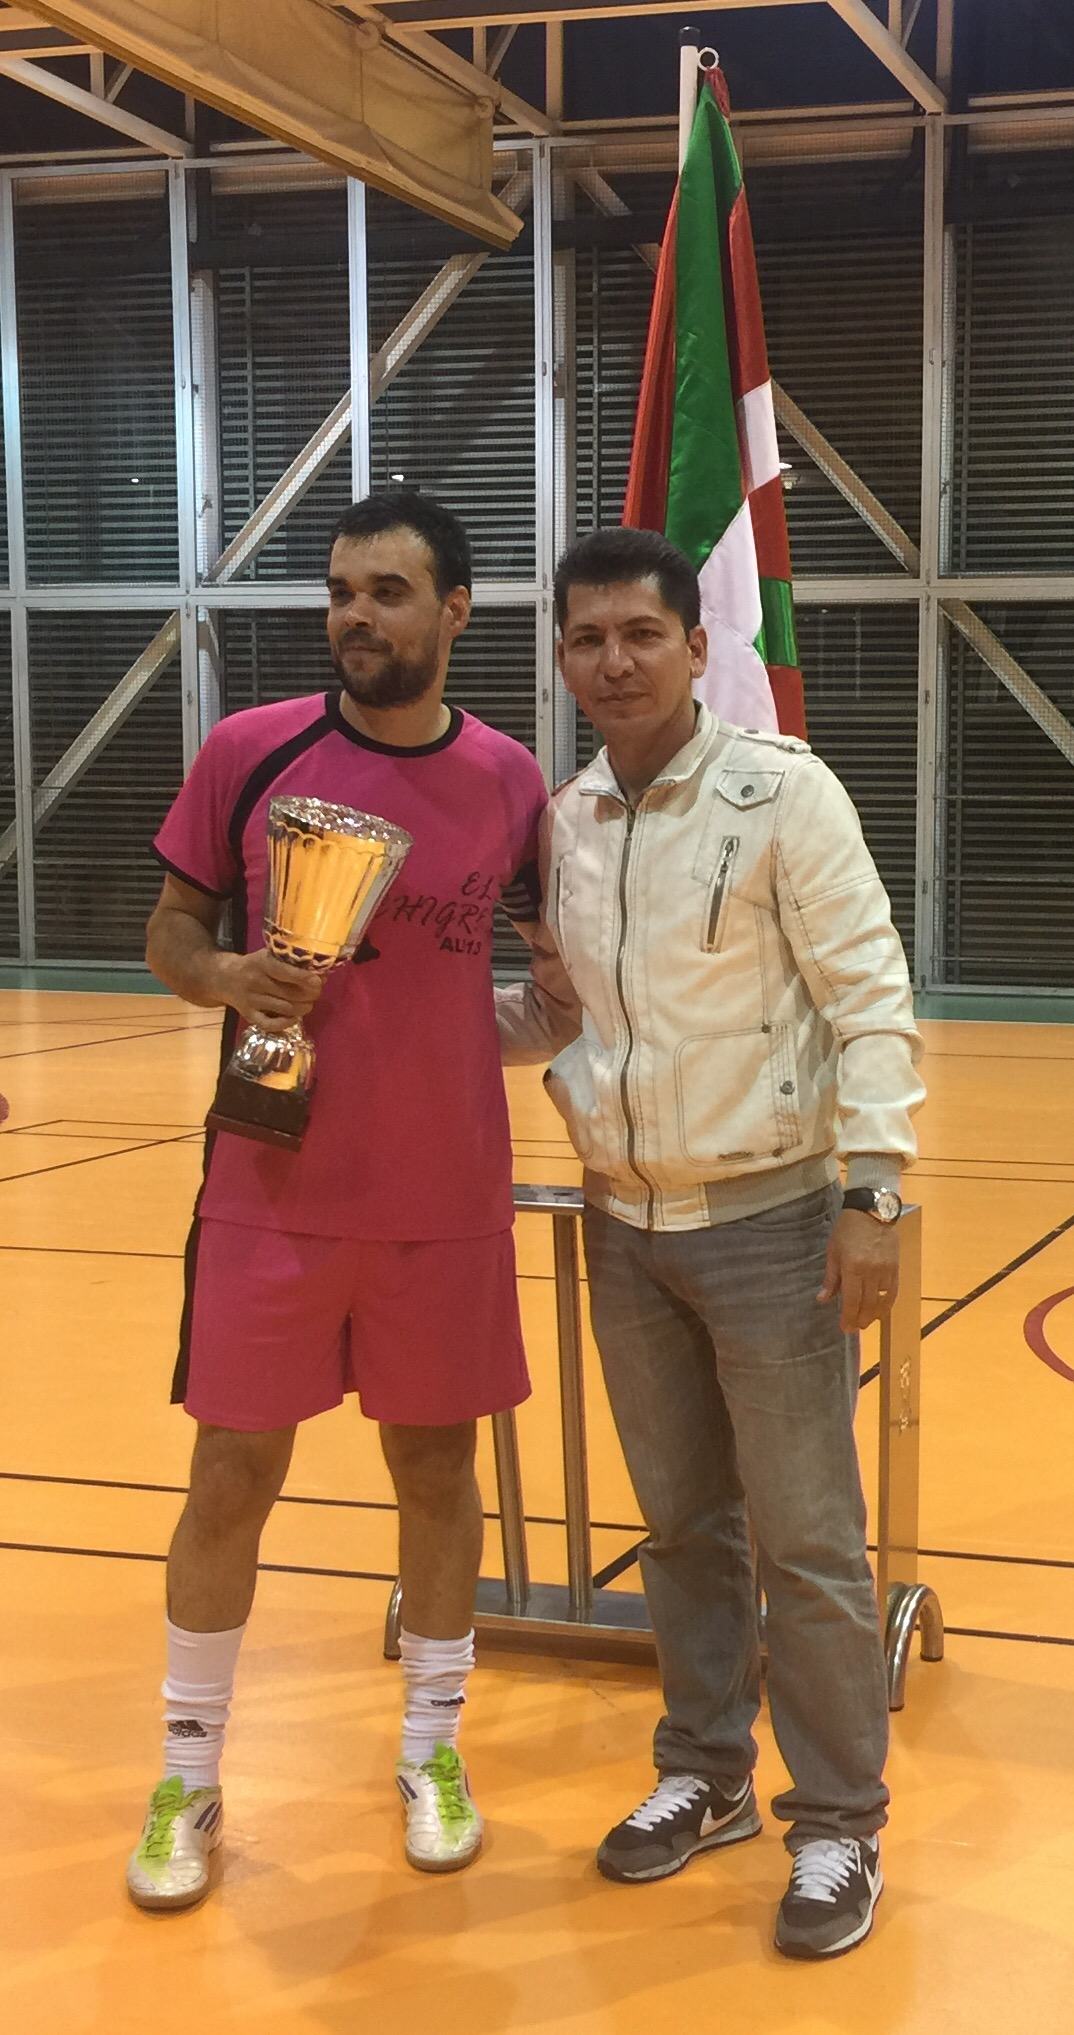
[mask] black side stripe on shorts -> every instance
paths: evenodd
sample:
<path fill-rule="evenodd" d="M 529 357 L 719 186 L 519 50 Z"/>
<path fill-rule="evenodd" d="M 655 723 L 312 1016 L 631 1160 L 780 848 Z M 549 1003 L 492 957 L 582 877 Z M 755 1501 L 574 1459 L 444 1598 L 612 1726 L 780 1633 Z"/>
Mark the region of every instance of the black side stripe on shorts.
<path fill-rule="evenodd" d="M 245 950 L 248 920 L 248 894 L 242 842 L 246 822 L 258 800 L 289 763 L 326 736 L 332 725 L 326 712 L 297 735 L 268 753 L 251 772 L 236 800 L 228 826 L 228 837 L 238 870 L 230 900 L 232 946 L 238 953 Z M 171 1403 L 184 1402 L 189 1374 L 190 1348 L 201 1219 L 200 1210 L 217 1133 L 207 1129 L 204 1147 L 202 1179 L 195 1202 L 192 1223 L 184 1253 L 184 1298 L 177 1357 L 171 1385 Z M 240 1021 L 237 1012 L 229 1008 L 222 1025 L 220 1068 L 221 1073 L 235 1047 Z"/>

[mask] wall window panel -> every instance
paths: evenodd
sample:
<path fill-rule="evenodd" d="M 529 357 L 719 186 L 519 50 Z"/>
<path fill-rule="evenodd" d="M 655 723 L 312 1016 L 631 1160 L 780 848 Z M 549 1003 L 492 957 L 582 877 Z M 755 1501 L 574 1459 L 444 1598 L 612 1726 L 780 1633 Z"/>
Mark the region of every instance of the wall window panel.
<path fill-rule="evenodd" d="M 946 864 L 943 981 L 960 985 L 1074 988 L 1074 770 L 980 653 L 950 624 L 946 631 L 947 695 L 946 707 L 947 767 L 941 790 L 941 827 Z M 980 619 L 1051 703 L 1074 726 L 1074 603 L 996 603 L 978 608 Z"/>
<path fill-rule="evenodd" d="M 220 266 L 199 272 L 211 288 L 215 278 L 219 387 L 218 419 L 223 501 L 223 542 L 226 547 L 333 411 L 350 387 L 349 295 L 346 232 L 347 194 L 344 185 L 319 183 L 305 190 L 266 188 L 252 181 L 249 189 L 213 192 L 210 232 L 193 252 Z M 351 442 L 345 437 L 267 543 L 237 575 L 237 581 L 324 580 L 331 527 L 351 499 Z"/>
<path fill-rule="evenodd" d="M 174 581 L 178 568 L 173 346 L 168 210 L 164 178 L 154 175 L 130 190 L 130 179 L 115 178 L 115 192 L 99 196 L 102 179 L 95 180 L 89 193 L 58 179 L 47 196 L 16 197 L 16 258 L 28 579 L 32 585 L 97 582 L 115 585 Z"/>
<path fill-rule="evenodd" d="M 8 614 L 0 613 L 0 836 L 15 823 L 15 782 L 10 620 Z M 0 872 L 0 959 L 17 959 L 19 952 L 19 919 L 17 877 L 17 857 L 13 855 Z"/>
<path fill-rule="evenodd" d="M 404 483 L 436 496 L 461 517 L 470 534 L 478 578 L 532 581 L 536 555 L 534 286 L 532 254 L 525 252 L 486 255 L 417 350 L 373 404 L 371 420 L 372 475 L 375 487 Z M 452 256 L 460 260 L 458 240 L 443 239 L 443 252 L 429 251 L 430 236 L 417 215 L 370 191 L 367 198 L 371 249 L 369 288 L 370 339 L 374 354 L 397 329 Z"/>
<path fill-rule="evenodd" d="M 37 824 L 34 855 L 38 954 L 40 958 L 102 963 L 143 959 L 146 920 L 160 888 L 160 871 L 149 850 L 152 838 L 183 779 L 182 704 L 177 653 L 164 661 L 125 719 L 117 716 L 115 732 L 98 749 L 61 801 Z M 30 613 L 29 622 L 31 725 L 35 790 L 62 759 L 168 619 L 164 613 L 94 611 L 79 613 Z"/>

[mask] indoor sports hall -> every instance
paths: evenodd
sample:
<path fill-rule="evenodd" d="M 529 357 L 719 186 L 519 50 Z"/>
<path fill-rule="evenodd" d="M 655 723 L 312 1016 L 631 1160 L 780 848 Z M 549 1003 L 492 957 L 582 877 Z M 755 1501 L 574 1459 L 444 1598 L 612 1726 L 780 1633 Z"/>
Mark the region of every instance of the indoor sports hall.
<path fill-rule="evenodd" d="M 0 9 L 0 1084 L 0 1559 L 3 1846 L 0 2013 L 16 2035 L 224 2034 L 339 2035 L 372 2022 L 387 2035 L 676 2035 L 685 2028 L 792 2035 L 1067 2035 L 1074 1964 L 1074 348 L 1074 14 L 1055 0 L 760 0 L 698 10 L 623 0 L 261 0 L 244 41 L 241 9 L 65 3 Z M 787 1858 L 766 1804 L 785 1782 L 765 1708 L 757 1729 L 763 1835 L 655 1886 L 612 1885 L 594 1869 L 596 1843 L 647 1781 L 660 1690 L 635 1557 L 644 1532 L 599 1376 L 577 1220 L 582 1170 L 535 1066 L 508 1071 L 519 1288 L 533 1396 L 478 1439 L 486 1536 L 465 1749 L 487 1824 L 483 1855 L 467 1873 L 416 1874 L 404 1863 L 395 1795 L 397 1510 L 375 1431 L 351 1402 L 302 1426 L 284 1493 L 269 1519 L 226 1749 L 227 1835 L 210 1899 L 186 1915 L 138 1912 L 122 1877 L 158 1752 L 163 1560 L 186 1486 L 191 1422 L 169 1400 L 188 1235 L 220 1053 L 220 1016 L 166 994 L 144 968 L 145 925 L 161 884 L 148 845 L 210 730 L 224 714 L 325 690 L 325 546 L 340 511 L 372 488 L 417 486 L 463 518 L 475 549 L 474 619 L 453 653 L 448 698 L 527 746 L 553 785 L 590 761 L 594 736 L 556 673 L 551 573 L 567 543 L 622 513 L 657 259 L 678 167 L 681 28 L 720 55 L 757 245 L 809 740 L 853 796 L 906 949 L 926 1053 L 897 1315 L 863 1337 L 857 1432 L 891 1668 L 891 1812 L 875 1931 L 853 1956 L 806 1969 L 771 1947 Z M 498 982 L 522 975 L 527 951 L 501 916 L 492 953 Z"/>

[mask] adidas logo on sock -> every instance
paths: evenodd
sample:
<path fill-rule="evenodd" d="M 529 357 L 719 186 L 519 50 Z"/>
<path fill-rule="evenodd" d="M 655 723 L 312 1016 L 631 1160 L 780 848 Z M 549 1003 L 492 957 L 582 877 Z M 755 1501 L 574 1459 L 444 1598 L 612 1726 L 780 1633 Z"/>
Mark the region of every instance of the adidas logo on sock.
<path fill-rule="evenodd" d="M 182 1720 L 169 1720 L 167 1727 L 169 1736 L 185 1739 L 206 1738 L 208 1734 L 199 1721 L 195 1719 L 184 1719 Z"/>

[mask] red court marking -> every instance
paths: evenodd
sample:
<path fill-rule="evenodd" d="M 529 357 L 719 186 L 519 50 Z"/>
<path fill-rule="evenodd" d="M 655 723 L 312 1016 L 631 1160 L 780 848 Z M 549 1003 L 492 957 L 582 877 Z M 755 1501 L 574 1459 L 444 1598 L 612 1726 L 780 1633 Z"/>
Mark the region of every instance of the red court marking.
<path fill-rule="evenodd" d="M 1024 1335 L 1029 1348 L 1047 1365 L 1061 1377 L 1074 1384 L 1074 1369 L 1058 1356 L 1049 1344 L 1045 1332 L 1045 1324 L 1050 1313 L 1060 1304 L 1074 1295 L 1074 1286 L 1055 1294 L 1042 1302 L 1027 1315 L 1024 1325 Z"/>

